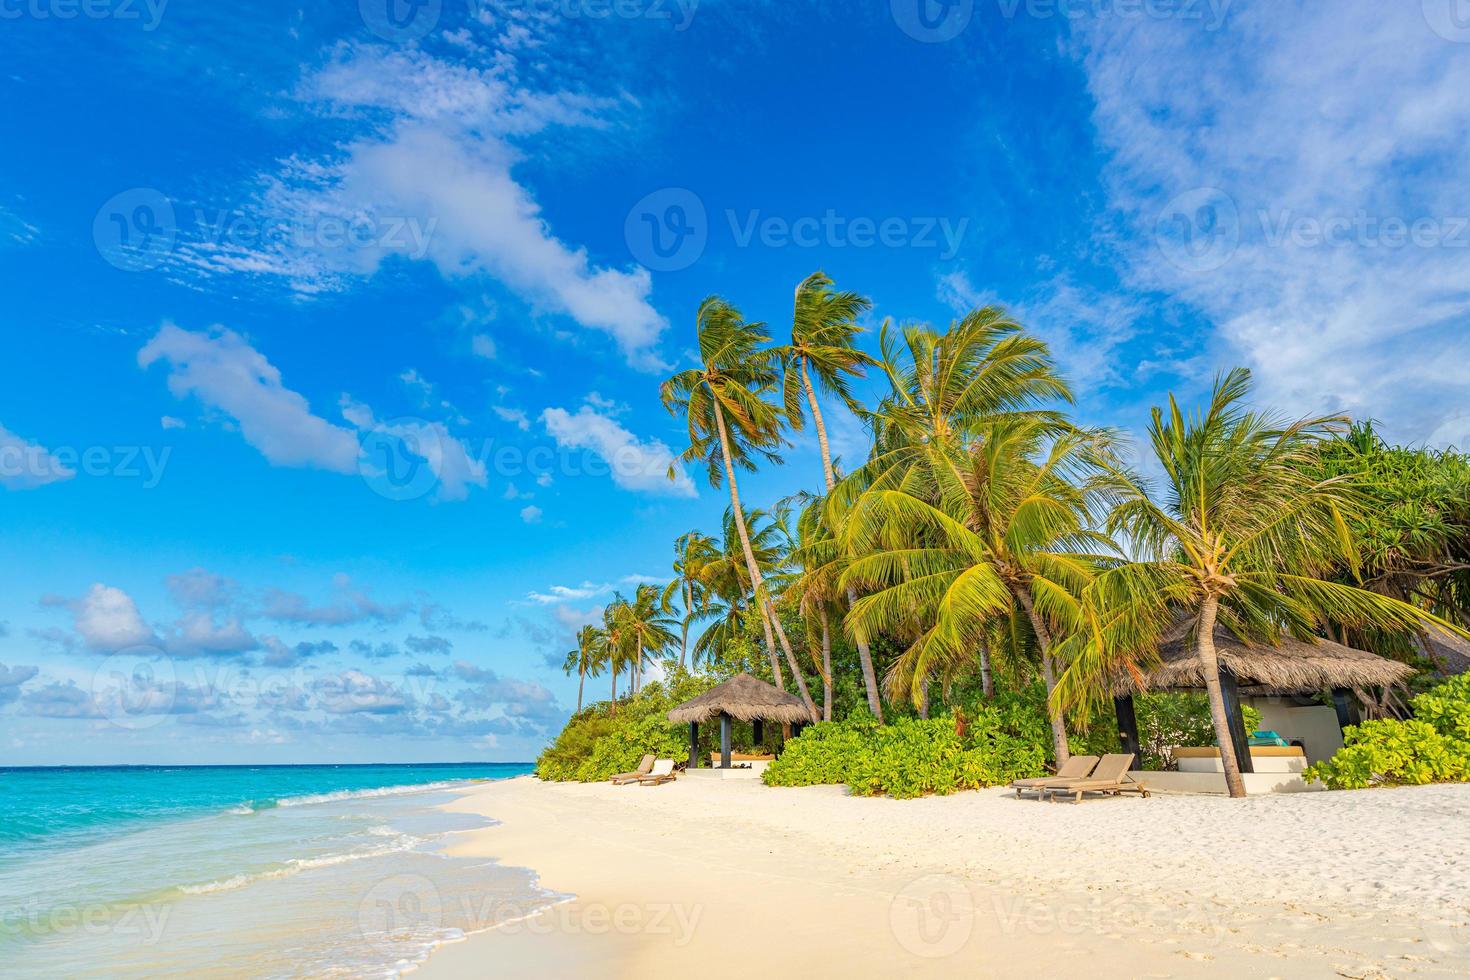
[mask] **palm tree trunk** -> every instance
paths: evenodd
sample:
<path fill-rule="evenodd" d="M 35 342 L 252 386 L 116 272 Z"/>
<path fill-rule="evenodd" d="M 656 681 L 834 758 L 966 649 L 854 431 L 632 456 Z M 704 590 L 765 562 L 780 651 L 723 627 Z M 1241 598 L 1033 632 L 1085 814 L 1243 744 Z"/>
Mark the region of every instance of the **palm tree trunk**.
<path fill-rule="evenodd" d="M 1056 763 L 1060 766 L 1070 758 L 1070 753 L 1064 718 L 1053 706 L 1052 697 L 1056 684 L 1054 665 L 1050 654 L 1051 642 L 1050 632 L 1036 610 L 1029 592 L 1026 588 L 1013 587 L 1013 593 L 1024 609 L 1031 624 L 1040 649 L 1042 674 L 1047 695 L 1046 710 L 1052 730 Z"/>
<path fill-rule="evenodd" d="M 994 695 L 993 679 L 988 641 L 981 639 L 978 650 L 983 698 L 988 701 L 993 699 Z"/>
<path fill-rule="evenodd" d="M 1233 798 L 1245 798 L 1246 792 L 1229 726 L 1229 719 L 1220 682 L 1218 656 L 1213 637 L 1218 611 L 1218 597 L 1208 596 L 1201 602 L 1197 626 L 1197 653 L 1205 681 L 1207 697 L 1218 743 L 1229 796 Z"/>
<path fill-rule="evenodd" d="M 827 611 L 823 609 L 821 622 L 822 626 L 822 641 L 823 689 L 824 699 L 822 709 L 823 721 L 832 721 L 833 683 L 831 660 L 831 645 L 829 617 Z"/>
<path fill-rule="evenodd" d="M 579 686 L 577 708 L 577 714 L 582 710 L 585 679 L 585 661 L 579 664 Z"/>
<path fill-rule="evenodd" d="M 805 358 L 801 358 L 801 376 L 817 432 L 827 492 L 831 493 L 835 487 L 835 475 L 824 420 L 806 369 Z M 858 632 L 853 635 L 857 647 L 870 710 L 880 724 L 884 721 L 879 688 L 868 642 L 862 633 Z M 848 587 L 846 596 L 850 607 L 857 602 L 856 590 Z"/>
<path fill-rule="evenodd" d="M 739 496 L 738 486 L 729 451 L 729 435 L 720 403 L 716 397 L 713 403 L 721 444 L 721 455 L 728 482 L 733 512 L 754 594 L 766 622 L 768 651 L 777 685 L 784 687 L 775 650 L 771 642 L 771 631 L 773 630 L 793 674 L 801 696 L 813 723 L 820 717 L 773 604 L 765 589 L 763 579 L 753 553 Z"/>
<path fill-rule="evenodd" d="M 930 682 L 926 679 L 922 682 L 921 691 L 922 695 L 918 710 L 919 717 L 924 720 L 929 719 L 930 709 Z"/>
<path fill-rule="evenodd" d="M 634 695 L 637 696 L 641 691 L 643 664 L 643 651 L 641 637 L 636 641 L 636 656 L 633 679 L 634 687 Z"/>
<path fill-rule="evenodd" d="M 612 685 L 609 717 L 615 716 L 617 700 L 617 665 L 615 656 L 610 662 L 610 670 Z"/>
<path fill-rule="evenodd" d="M 681 670 L 686 669 L 689 625 L 692 613 L 691 609 L 692 603 L 692 589 L 686 578 L 683 585 L 684 615 L 682 619 L 681 636 L 681 647 L 680 666 Z"/>

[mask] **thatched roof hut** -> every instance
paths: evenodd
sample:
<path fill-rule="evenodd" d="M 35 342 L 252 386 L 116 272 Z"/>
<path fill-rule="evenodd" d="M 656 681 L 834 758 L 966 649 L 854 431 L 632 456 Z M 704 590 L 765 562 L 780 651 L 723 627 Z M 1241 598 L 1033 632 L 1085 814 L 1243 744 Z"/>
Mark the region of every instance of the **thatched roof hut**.
<path fill-rule="evenodd" d="M 1242 695 L 1278 695 L 1307 694 L 1336 689 L 1359 689 L 1397 684 L 1414 675 L 1414 669 L 1402 663 L 1327 640 L 1306 641 L 1287 636 L 1274 645 L 1243 642 L 1222 626 L 1215 627 L 1215 643 L 1221 666 L 1234 673 Z M 1131 675 L 1120 675 L 1114 683 L 1115 696 L 1124 696 L 1143 691 L 1204 689 L 1204 678 L 1196 654 L 1191 621 L 1185 621 L 1168 633 L 1159 648 L 1159 664 L 1144 671 L 1145 682 L 1141 687 Z"/>
<path fill-rule="evenodd" d="M 1435 664 L 1437 671 L 1446 676 L 1458 675 L 1470 671 L 1470 642 L 1456 635 L 1440 630 L 1433 630 L 1424 637 L 1420 644 L 1421 649 L 1426 657 Z"/>
<path fill-rule="evenodd" d="M 798 698 L 748 674 L 743 673 L 668 711 L 668 721 L 678 724 L 707 722 L 724 714 L 744 722 L 762 721 L 799 724 L 811 721 L 804 703 Z"/>

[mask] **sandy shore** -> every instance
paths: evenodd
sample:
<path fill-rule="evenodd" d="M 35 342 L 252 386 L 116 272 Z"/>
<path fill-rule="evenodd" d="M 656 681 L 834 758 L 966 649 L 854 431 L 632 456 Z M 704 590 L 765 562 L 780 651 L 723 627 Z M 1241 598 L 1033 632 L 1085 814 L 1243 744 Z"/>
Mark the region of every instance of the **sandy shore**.
<path fill-rule="evenodd" d="M 418 976 L 916 976 L 1149 976 L 1354 977 L 1470 974 L 1470 786 L 1261 797 L 1240 801 L 1185 796 L 1106 800 L 1075 805 L 1020 801 L 998 790 L 911 801 L 850 798 L 841 788 L 771 789 L 754 782 L 687 779 L 659 788 L 541 783 L 529 777 L 478 787 L 449 806 L 500 820 L 496 827 L 464 834 L 455 852 L 536 869 L 544 887 L 576 897 L 527 919 L 472 936 L 435 952 Z"/>

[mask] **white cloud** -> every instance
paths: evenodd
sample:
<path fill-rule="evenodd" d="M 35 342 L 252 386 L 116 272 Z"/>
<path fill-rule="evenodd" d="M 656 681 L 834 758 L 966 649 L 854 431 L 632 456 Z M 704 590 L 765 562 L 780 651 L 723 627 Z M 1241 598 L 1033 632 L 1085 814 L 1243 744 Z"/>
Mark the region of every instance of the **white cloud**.
<path fill-rule="evenodd" d="M 533 602 L 544 605 L 549 605 L 572 601 L 584 600 L 610 591 L 612 587 L 607 584 L 585 582 L 578 586 L 553 585 L 545 592 L 530 592 L 526 595 Z"/>
<path fill-rule="evenodd" d="M 344 396 L 341 403 L 344 417 L 362 430 L 387 434 L 409 446 L 426 461 L 437 478 L 437 500 L 459 500 L 467 498 L 470 486 L 486 487 L 487 483 L 486 467 L 483 461 L 476 459 L 467 445 L 452 434 L 445 424 L 418 419 L 404 418 L 379 422 L 369 407 Z"/>
<path fill-rule="evenodd" d="M 1470 146 L 1461 136 L 1470 124 L 1470 67 L 1464 48 L 1432 31 L 1419 4 L 1352 0 L 1327 5 L 1240 1 L 1219 32 L 1177 19 L 1141 18 L 1127 25 L 1077 22 L 1079 49 L 1095 104 L 1095 124 L 1111 160 L 1104 172 L 1111 201 L 1139 244 L 1129 255 L 1134 285 L 1169 292 L 1204 313 L 1220 329 L 1212 361 L 1243 361 L 1255 369 L 1262 399 L 1296 412 L 1345 412 L 1378 417 L 1395 439 L 1466 442 L 1470 379 L 1462 367 L 1470 358 L 1470 229 L 1463 191 Z M 1417 242 L 1403 233 L 1418 222 L 1423 230 Z M 1312 229 L 1332 231 L 1324 243 Z"/>
<path fill-rule="evenodd" d="M 0 424 L 0 485 L 10 490 L 30 489 L 74 478 L 75 471 L 67 467 L 44 447 L 16 435 Z"/>
<path fill-rule="evenodd" d="M 543 515 L 542 509 L 534 505 L 528 505 L 520 510 L 520 516 L 523 522 L 529 524 L 536 524 L 540 523 Z"/>
<path fill-rule="evenodd" d="M 471 339 L 471 350 L 474 355 L 486 359 L 496 359 L 498 352 L 497 346 L 492 337 L 485 334 L 474 334 Z"/>
<path fill-rule="evenodd" d="M 354 433 L 313 414 L 305 397 L 284 386 L 279 370 L 238 334 L 222 326 L 195 333 L 166 323 L 138 354 L 138 364 L 145 369 L 162 359 L 169 365 L 168 389 L 180 399 L 193 395 L 208 406 L 229 415 L 237 423 L 244 438 L 274 465 L 318 468 L 341 473 L 354 473 L 360 445 Z"/>
<path fill-rule="evenodd" d="M 612 337 L 634 363 L 650 368 L 659 365 L 651 350 L 668 323 L 651 305 L 652 278 L 646 269 L 600 266 L 583 247 L 559 239 L 545 218 L 533 192 L 511 174 L 520 156 L 512 141 L 554 126 L 600 126 L 602 115 L 620 104 L 573 94 L 536 91 L 519 83 L 515 58 L 501 51 L 482 66 L 436 59 L 417 50 L 343 44 L 325 66 L 302 81 L 297 94 L 309 111 L 335 119 L 373 119 L 324 159 L 292 159 L 265 181 L 258 208 L 268 225 L 315 228 L 326 218 L 352 220 L 352 227 L 369 229 L 349 245 L 278 238 L 244 249 L 233 243 L 187 242 L 178 248 L 184 262 L 206 275 L 224 272 L 282 277 L 304 294 L 342 288 L 356 277 L 371 275 L 389 255 L 433 262 L 447 278 L 488 277 L 500 282 L 537 311 L 568 316 L 582 326 Z"/>
<path fill-rule="evenodd" d="M 492 410 L 500 419 L 515 424 L 521 431 L 528 431 L 530 427 L 530 420 L 524 411 L 520 409 L 501 406 L 493 406 Z"/>
<path fill-rule="evenodd" d="M 591 452 L 609 466 L 611 477 L 617 485 L 628 490 L 688 497 L 697 496 L 693 483 L 682 468 L 676 468 L 673 481 L 668 478 L 668 471 L 675 458 L 668 446 L 656 439 L 642 440 L 611 418 L 599 413 L 589 406 L 583 406 L 574 415 L 561 408 L 547 408 L 540 417 L 548 432 L 562 449 L 579 449 Z"/>
<path fill-rule="evenodd" d="M 183 429 L 187 427 L 187 423 L 181 419 L 173 416 L 163 415 L 160 420 L 161 427 L 165 430 L 170 430 Z"/>
<path fill-rule="evenodd" d="M 156 644 L 157 640 L 152 630 L 144 621 L 134 600 L 121 589 L 96 582 L 81 598 L 73 600 L 50 598 L 43 600 L 43 604 L 64 606 L 72 612 L 74 630 L 90 650 L 103 653 L 112 653 L 132 646 Z"/>

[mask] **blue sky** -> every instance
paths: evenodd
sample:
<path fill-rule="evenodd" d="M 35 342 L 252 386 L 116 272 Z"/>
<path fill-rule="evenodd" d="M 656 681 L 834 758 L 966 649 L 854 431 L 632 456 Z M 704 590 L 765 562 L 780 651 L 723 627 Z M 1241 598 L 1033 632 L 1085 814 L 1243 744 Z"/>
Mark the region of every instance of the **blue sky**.
<path fill-rule="evenodd" d="M 682 432 L 657 403 L 657 381 L 687 361 L 695 306 L 717 292 L 781 333 L 795 282 L 817 268 L 874 298 L 873 319 L 944 321 L 974 304 L 1002 302 L 1055 346 L 1088 421 L 1135 430 L 1168 390 L 1195 398 L 1222 367 L 1253 367 L 1261 400 L 1289 411 L 1370 415 L 1403 442 L 1470 445 L 1469 222 L 1470 23 L 1451 0 L 1385 4 L 1162 0 L 906 0 L 860 5 L 653 0 L 337 2 L 259 11 L 233 3 L 34 0 L 4 7 L 0 254 L 8 301 L 0 323 L 11 374 L 0 395 L 0 491 L 7 558 L 0 566 L 0 746 L 7 763 L 529 759 L 575 704 L 575 684 L 555 667 L 575 630 L 614 590 L 666 575 L 676 534 L 717 525 L 725 498 L 690 475 L 671 483 L 662 476 Z M 759 504 L 818 482 L 815 450 L 806 439 L 743 488 Z M 834 444 L 851 460 L 864 450 L 861 427 L 833 407 Z"/>

